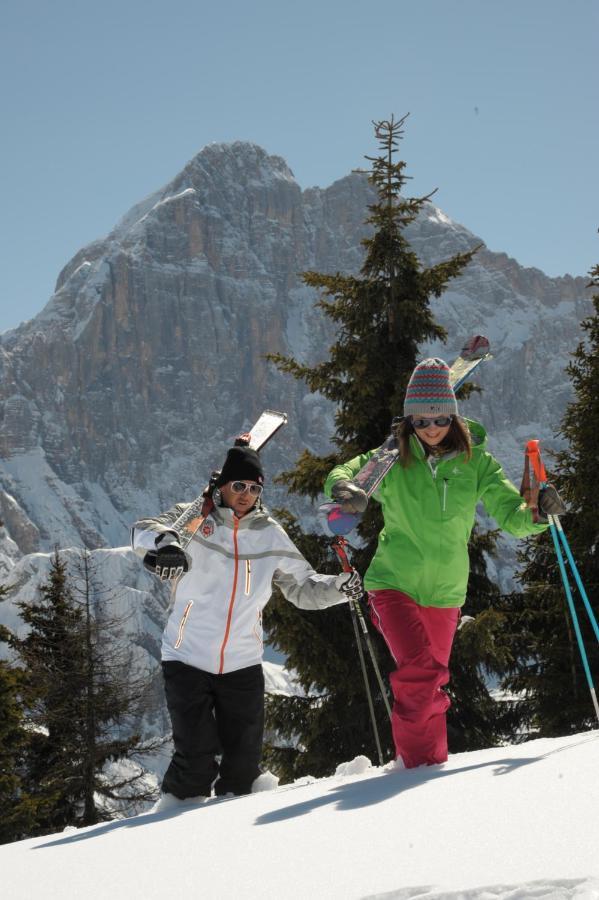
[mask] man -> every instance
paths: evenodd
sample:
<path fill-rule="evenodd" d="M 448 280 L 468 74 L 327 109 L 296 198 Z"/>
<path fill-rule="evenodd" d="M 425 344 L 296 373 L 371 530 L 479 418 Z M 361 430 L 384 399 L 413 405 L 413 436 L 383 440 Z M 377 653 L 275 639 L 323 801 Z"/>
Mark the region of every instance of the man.
<path fill-rule="evenodd" d="M 172 609 L 163 635 L 162 662 L 167 704 L 172 724 L 174 753 L 162 785 L 163 796 L 155 809 L 163 810 L 189 799 L 200 801 L 210 795 L 213 782 L 216 796 L 248 794 L 260 772 L 264 716 L 264 678 L 262 670 L 262 612 L 276 584 L 288 600 L 301 609 L 322 609 L 362 594 L 362 584 L 357 572 L 326 576 L 315 572 L 261 502 L 264 474 L 257 451 L 239 445 L 229 449 L 224 466 L 214 485 L 213 509 L 184 551 L 172 526 L 186 507 L 179 505 L 157 517 L 137 521 L 132 530 L 132 546 L 140 556 L 150 551 L 158 572 L 183 572 L 174 583 Z"/>

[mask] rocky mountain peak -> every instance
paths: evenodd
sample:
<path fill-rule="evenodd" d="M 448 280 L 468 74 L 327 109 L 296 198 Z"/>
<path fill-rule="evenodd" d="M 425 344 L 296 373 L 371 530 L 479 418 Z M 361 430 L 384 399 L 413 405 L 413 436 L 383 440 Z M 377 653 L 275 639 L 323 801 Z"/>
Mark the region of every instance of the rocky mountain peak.
<path fill-rule="evenodd" d="M 0 337 L 0 498 L 8 531 L 6 567 L 21 553 L 67 544 L 97 547 L 125 544 L 128 524 L 139 515 L 197 494 L 234 435 L 253 422 L 263 407 L 283 408 L 291 424 L 266 454 L 271 473 L 289 467 L 304 446 L 325 452 L 332 429 L 332 410 L 324 400 L 272 369 L 264 355 L 278 350 L 308 361 L 325 357 L 332 328 L 314 308 L 315 294 L 304 286 L 298 273 L 304 270 L 357 272 L 363 257 L 364 220 L 373 195 L 365 174 L 352 173 L 325 189 L 301 190 L 285 161 L 254 144 L 238 142 L 205 146 L 170 183 L 133 207 L 106 237 L 83 248 L 61 271 L 53 297 L 37 317 Z M 468 413 L 481 415 L 509 464 L 515 467 L 524 434 L 550 439 L 570 392 L 563 370 L 580 334 L 579 323 L 590 307 L 584 278 L 553 279 L 483 247 L 468 270 L 435 305 L 435 314 L 450 332 L 448 347 L 422 348 L 451 358 L 468 333 L 486 331 L 494 344 L 496 360 L 481 376 L 487 390 L 483 401 L 473 399 Z M 477 244 L 478 238 L 431 204 L 411 227 L 410 238 L 425 265 Z M 286 502 L 280 489 L 274 489 L 271 501 Z"/>

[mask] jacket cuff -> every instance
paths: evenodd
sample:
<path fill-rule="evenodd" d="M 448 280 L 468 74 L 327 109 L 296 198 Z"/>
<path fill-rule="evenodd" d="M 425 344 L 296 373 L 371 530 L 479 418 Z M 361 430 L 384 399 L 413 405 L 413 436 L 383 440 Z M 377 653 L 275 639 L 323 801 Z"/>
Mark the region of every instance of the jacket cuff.
<path fill-rule="evenodd" d="M 168 530 L 161 533 L 155 538 L 155 544 L 156 548 L 169 546 L 174 544 L 179 545 L 179 536 L 176 532 Z"/>

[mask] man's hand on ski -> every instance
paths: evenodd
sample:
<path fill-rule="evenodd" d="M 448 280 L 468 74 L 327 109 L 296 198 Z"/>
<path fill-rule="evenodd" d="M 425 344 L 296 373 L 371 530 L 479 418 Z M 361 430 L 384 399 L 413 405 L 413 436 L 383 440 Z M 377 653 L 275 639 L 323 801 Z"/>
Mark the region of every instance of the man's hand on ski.
<path fill-rule="evenodd" d="M 356 600 L 360 600 L 364 593 L 364 589 L 361 577 L 355 569 L 352 569 L 351 572 L 345 572 L 338 576 L 336 580 L 336 588 L 347 596 L 348 601 Z"/>
<path fill-rule="evenodd" d="M 156 559 L 155 574 L 163 580 L 170 580 L 178 578 L 189 570 L 189 564 L 188 557 L 180 546 L 178 536 L 173 532 L 167 532 L 160 535 L 156 540 Z"/>
<path fill-rule="evenodd" d="M 544 517 L 551 516 L 560 516 L 566 513 L 566 508 L 564 503 L 555 487 L 548 483 L 546 486 L 539 491 L 538 506 L 539 511 Z"/>
<path fill-rule="evenodd" d="M 331 487 L 331 495 L 333 500 L 340 505 L 343 511 L 347 513 L 364 513 L 368 504 L 368 497 L 365 491 L 354 482 L 349 480 L 339 480 Z"/>

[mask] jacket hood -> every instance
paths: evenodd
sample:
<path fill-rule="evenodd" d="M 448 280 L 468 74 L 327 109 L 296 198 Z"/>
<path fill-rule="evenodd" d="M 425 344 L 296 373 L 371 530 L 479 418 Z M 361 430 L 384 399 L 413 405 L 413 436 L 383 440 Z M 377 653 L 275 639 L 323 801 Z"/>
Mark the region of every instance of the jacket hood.
<path fill-rule="evenodd" d="M 468 427 L 472 438 L 473 448 L 478 448 L 482 450 L 486 450 L 488 439 L 487 432 L 483 425 L 477 421 L 468 419 L 463 417 L 463 420 Z"/>

